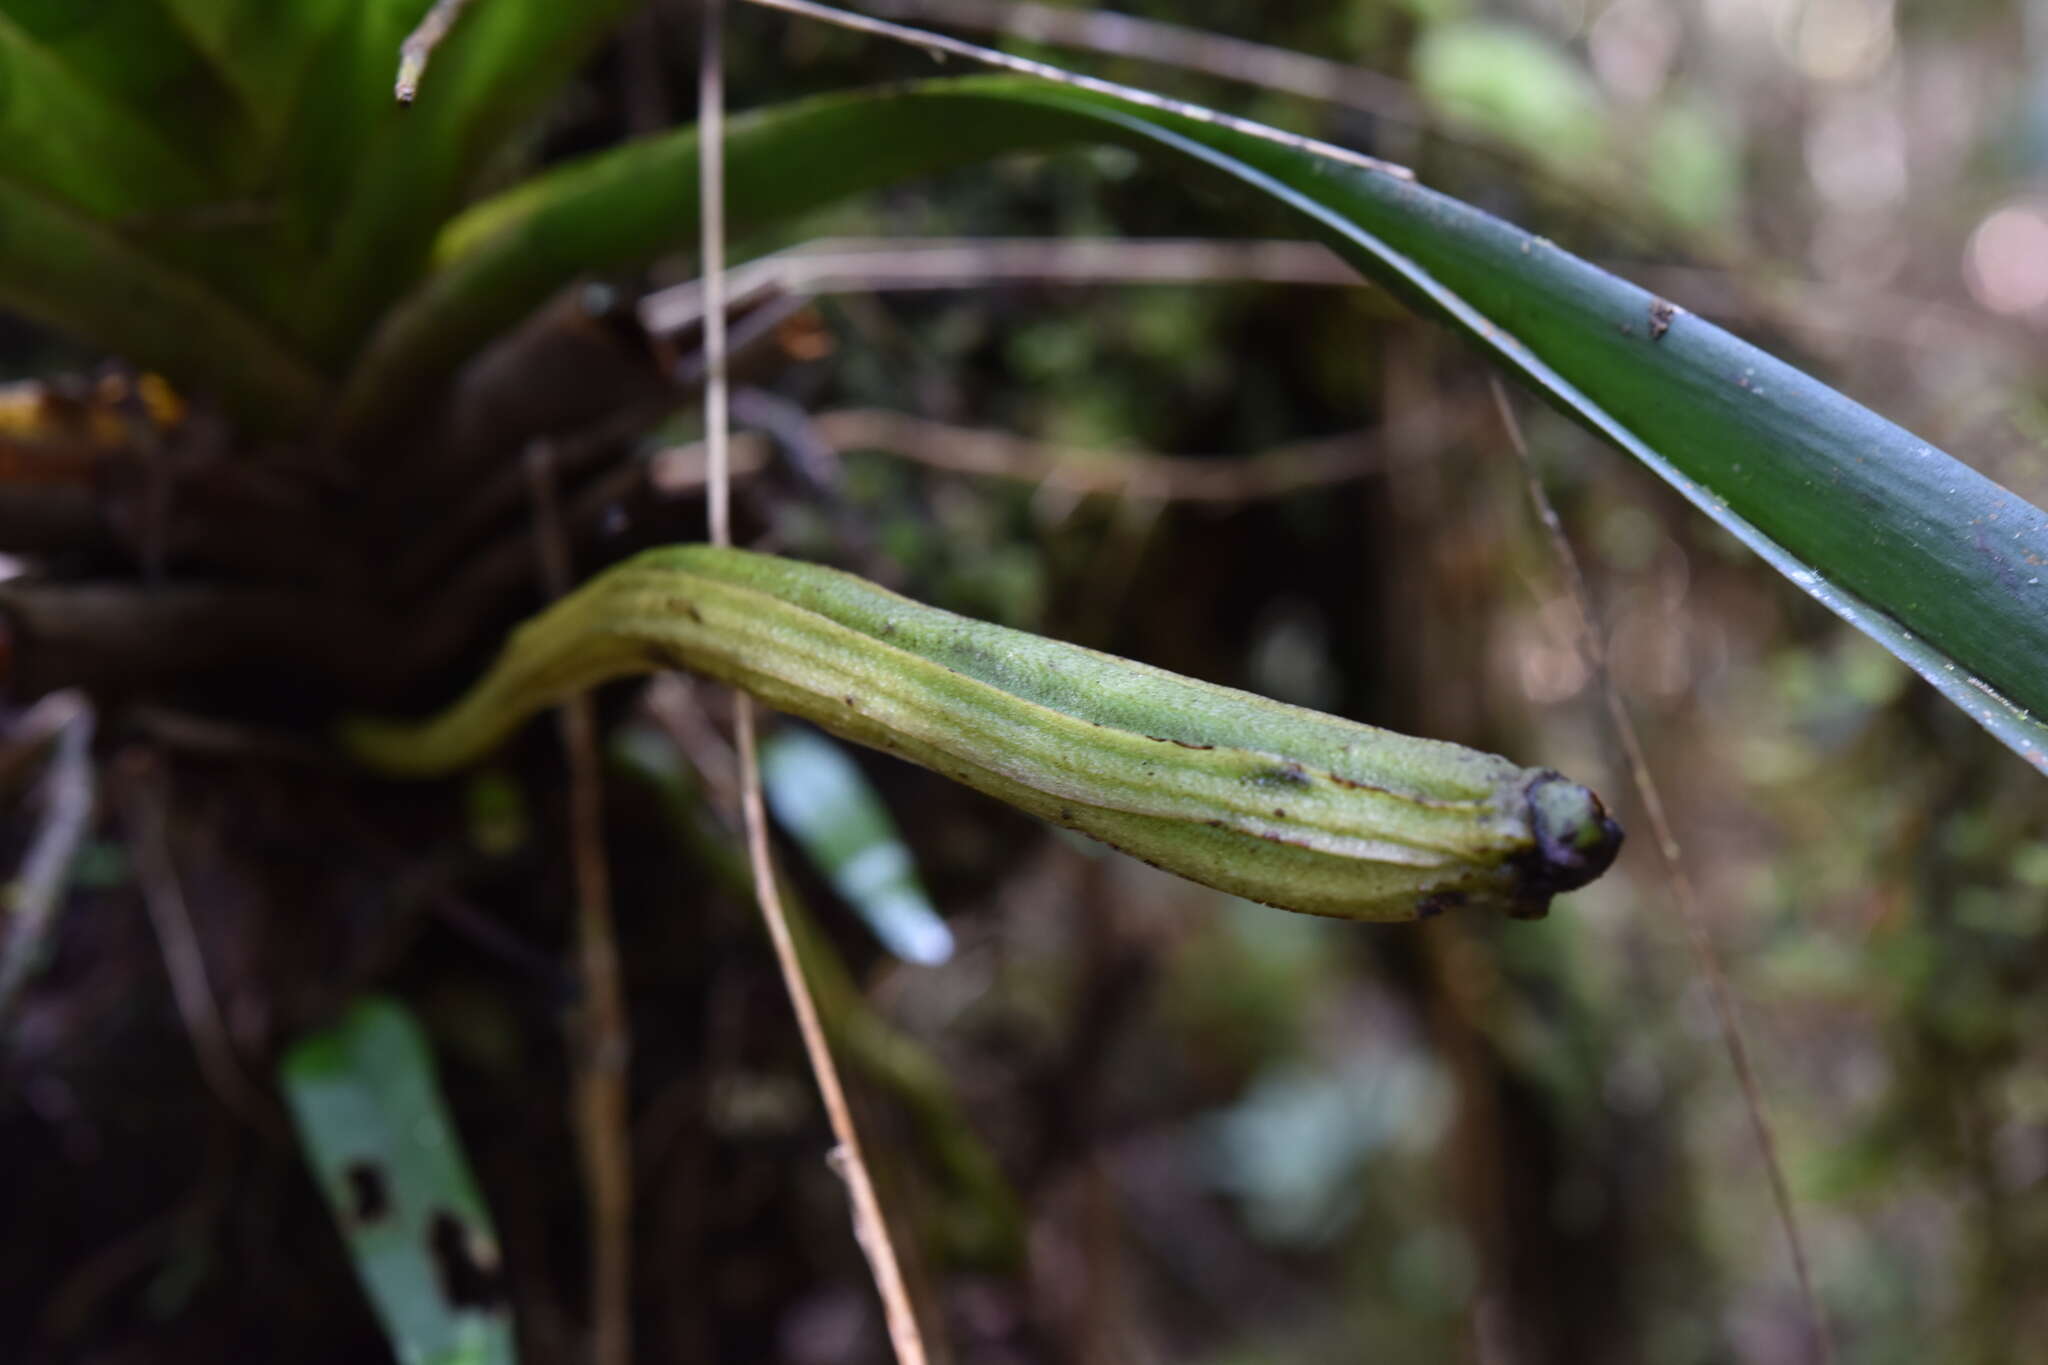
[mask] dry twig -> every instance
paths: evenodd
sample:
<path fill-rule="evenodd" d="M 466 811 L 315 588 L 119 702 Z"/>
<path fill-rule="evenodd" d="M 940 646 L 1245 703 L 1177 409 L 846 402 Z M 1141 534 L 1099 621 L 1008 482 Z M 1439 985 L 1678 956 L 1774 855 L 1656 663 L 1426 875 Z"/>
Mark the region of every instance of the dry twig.
<path fill-rule="evenodd" d="M 1357 287 L 1371 284 L 1326 246 L 1316 242 L 1282 240 L 966 238 L 826 238 L 760 257 L 726 271 L 723 282 L 728 308 L 753 306 L 779 296 L 985 288 L 998 283 L 1089 284 L 1146 284 L 1240 282 Z M 668 338 L 696 325 L 705 315 L 706 284 L 698 279 L 648 294 L 637 306 L 642 325 L 650 334 Z"/>
<path fill-rule="evenodd" d="M 1760 1084 L 1742 1032 L 1732 993 L 1638 733 L 1612 676 L 1583 571 L 1541 480 L 1504 387 L 1496 378 L 1492 385 L 1494 399 L 1516 455 L 1522 463 L 1529 494 L 1556 557 L 1581 624 L 1577 641 L 1587 671 L 1596 678 L 1634 785 L 1646 815 L 1691 948 L 1713 1005 L 1722 1039 L 1742 1093 L 1778 1215 L 1786 1237 L 1819 1359 L 1826 1365 L 1834 1360 L 1832 1335 L 1811 1276 L 1804 1240 Z"/>
<path fill-rule="evenodd" d="M 593 703 L 587 694 L 577 694 L 558 709 L 562 745 L 569 772 L 570 827 L 576 896 L 576 936 L 581 1002 L 573 1038 L 573 1125 L 581 1150 L 591 1218 L 592 1360 L 598 1365 L 627 1365 L 631 1358 L 631 1147 L 628 1120 L 627 1072 L 631 1046 L 613 921 L 603 825 L 602 790 Z M 536 540 L 546 591 L 557 598 L 569 589 L 572 577 L 566 536 L 554 494 L 551 453 L 538 442 L 528 450 L 526 462 L 535 514 Z"/>
<path fill-rule="evenodd" d="M 836 450 L 870 450 L 897 456 L 939 471 L 1035 484 L 1073 498 L 1100 495 L 1150 502 L 1230 505 L 1277 498 L 1357 480 L 1428 452 L 1408 439 L 1414 429 L 1430 424 L 1420 419 L 1280 446 L 1253 456 L 1172 455 L 1047 443 L 983 428 L 962 427 L 881 409 L 839 409 L 811 415 L 808 422 L 815 439 Z M 664 449 L 654 457 L 647 475 L 658 492 L 679 495 L 692 493 L 700 484 L 706 457 L 703 442 Z M 732 459 L 736 472 L 758 470 L 767 458 L 768 440 L 744 431 L 731 438 Z"/>
<path fill-rule="evenodd" d="M 1389 460 L 1378 432 L 1369 430 L 1283 446 L 1252 456 L 1166 456 L 1143 452 L 1077 447 L 1032 440 L 993 430 L 961 427 L 878 409 L 843 409 L 816 415 L 810 422 L 818 437 L 839 450 L 870 449 L 891 453 L 938 470 L 1033 483 L 1076 496 L 1107 495 L 1146 501 L 1227 505 L 1285 497 L 1304 490 L 1352 481 L 1385 468 Z"/>

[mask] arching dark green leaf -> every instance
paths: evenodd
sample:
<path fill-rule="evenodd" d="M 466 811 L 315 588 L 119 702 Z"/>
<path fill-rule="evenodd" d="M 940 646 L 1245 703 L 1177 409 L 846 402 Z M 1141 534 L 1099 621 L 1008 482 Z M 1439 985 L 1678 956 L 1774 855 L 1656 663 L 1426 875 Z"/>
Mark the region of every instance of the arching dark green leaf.
<path fill-rule="evenodd" d="M 1471 337 L 1552 403 L 1649 466 L 1701 510 L 1821 602 L 1889 649 L 2040 770 L 2048 763 L 2048 514 L 1799 370 L 1512 225 L 1410 181 L 1074 88 L 995 77 L 805 102 L 736 121 L 729 134 L 728 213 L 735 232 L 873 186 L 1016 150 L 1104 140 L 1201 166 L 1284 203 L 1370 277 Z M 566 167 L 463 215 L 441 237 L 439 271 L 382 329 L 345 399 L 345 421 L 361 434 L 575 274 L 634 263 L 692 240 L 697 226 L 695 136 L 687 131 L 628 146 Z"/>

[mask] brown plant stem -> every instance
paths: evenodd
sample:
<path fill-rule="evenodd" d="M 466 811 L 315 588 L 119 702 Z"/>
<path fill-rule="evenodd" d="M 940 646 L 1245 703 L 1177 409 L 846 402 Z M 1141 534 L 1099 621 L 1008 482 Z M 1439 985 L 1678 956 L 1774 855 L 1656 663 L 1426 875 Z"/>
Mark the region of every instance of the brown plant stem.
<path fill-rule="evenodd" d="M 590 1352 L 595 1365 L 628 1365 L 631 1360 L 631 1260 L 632 1188 L 627 1083 L 631 1044 L 613 922 L 603 823 L 602 788 L 593 702 L 581 693 L 558 708 L 562 746 L 569 771 L 569 816 L 576 899 L 577 972 L 582 998 L 572 1031 L 572 1127 L 578 1137 L 590 1205 L 592 1330 Z M 572 583 L 568 544 L 555 500 L 550 449 L 537 442 L 525 457 L 535 510 L 537 548 L 547 592 L 552 598 L 564 594 Z"/>

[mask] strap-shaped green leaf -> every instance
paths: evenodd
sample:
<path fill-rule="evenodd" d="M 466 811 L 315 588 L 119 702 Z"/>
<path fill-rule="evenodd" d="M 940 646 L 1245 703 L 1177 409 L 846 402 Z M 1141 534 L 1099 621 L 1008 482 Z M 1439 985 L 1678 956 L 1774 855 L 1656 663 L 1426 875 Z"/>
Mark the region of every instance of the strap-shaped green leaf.
<path fill-rule="evenodd" d="M 1515 226 L 1414 183 L 1317 158 L 1301 151 L 1070 88 L 997 77 L 807 102 L 737 120 L 729 131 L 728 213 L 736 233 L 851 192 L 1015 150 L 1106 140 L 1201 166 L 1287 204 L 1362 270 L 1428 314 L 1449 322 L 1521 375 L 1550 402 L 1635 456 L 1804 590 L 1884 645 L 2040 770 L 2048 765 L 2048 514 L 1796 368 Z M 463 215 L 442 235 L 440 271 L 388 321 L 348 387 L 344 420 L 360 434 L 578 272 L 624 265 L 692 240 L 696 230 L 696 142 L 686 131 L 574 163 Z"/>

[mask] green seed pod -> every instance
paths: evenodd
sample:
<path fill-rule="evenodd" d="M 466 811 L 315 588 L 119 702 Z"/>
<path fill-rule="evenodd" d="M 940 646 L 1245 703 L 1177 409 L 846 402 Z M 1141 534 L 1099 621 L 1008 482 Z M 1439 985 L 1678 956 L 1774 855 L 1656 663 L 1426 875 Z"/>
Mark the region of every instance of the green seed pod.
<path fill-rule="evenodd" d="M 1622 835 L 1593 793 L 1557 775 L 1448 743 L 1403 736 L 925 606 L 836 570 L 739 550 L 692 545 L 653 550 L 612 568 L 519 628 L 487 675 L 445 713 L 418 725 L 355 721 L 343 739 L 364 763 L 393 775 L 431 776 L 453 771 L 488 751 L 534 711 L 610 678 L 676 666 L 726 683 L 841 736 L 912 760 L 1039 817 L 1083 832 L 1150 863 L 1215 888 L 1287 909 L 1356 919 L 1403 920 L 1466 904 L 1540 917 L 1553 894 L 1586 884 L 1611 864 Z"/>

